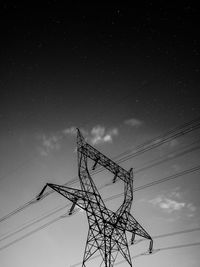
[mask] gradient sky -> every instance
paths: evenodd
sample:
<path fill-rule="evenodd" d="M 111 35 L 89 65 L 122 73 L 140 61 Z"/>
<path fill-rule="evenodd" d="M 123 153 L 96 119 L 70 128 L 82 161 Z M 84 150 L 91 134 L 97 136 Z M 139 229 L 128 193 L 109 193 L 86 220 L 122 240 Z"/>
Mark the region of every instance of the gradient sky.
<path fill-rule="evenodd" d="M 0 53 L 0 86 L 1 90 L 0 105 L 0 218 L 4 216 L 35 197 L 47 182 L 63 184 L 76 177 L 77 171 L 75 127 L 79 127 L 88 141 L 103 153 L 112 158 L 128 150 L 131 154 L 135 147 L 172 129 L 199 117 L 200 111 L 199 100 L 200 48 L 199 29 L 199 9 L 190 1 L 182 1 L 180 5 L 148 2 L 132 7 L 123 7 L 94 5 L 72 8 L 58 1 L 44 1 L 39 5 L 31 2 L 21 3 L 17 1 L 2 1 L 0 5 L 1 32 Z M 67 212 L 67 208 L 1 241 L 7 235 L 57 208 L 71 203 L 55 193 L 19 213 L 0 223 L 0 265 L 4 267 L 37 267 L 70 266 L 82 260 L 88 227 L 85 214 L 81 211 L 70 217 L 63 218 L 9 246 L 3 247 Z M 199 171 L 135 192 L 132 213 L 148 232 L 151 236 L 200 227 Z M 135 168 L 135 187 L 157 180 L 199 165 L 199 129 L 126 161 L 120 164 L 126 169 Z M 199 246 L 176 249 L 163 250 L 154 255 L 140 257 L 133 259 L 133 266 L 198 267 L 200 261 Z M 200 231 L 155 240 L 155 248 L 163 248 L 200 241 Z M 123 184 L 120 182 L 102 189 L 101 193 L 104 198 L 123 192 Z M 103 172 L 93 177 L 98 187 L 112 181 L 112 175 Z M 148 245 L 146 241 L 130 247 L 131 256 L 147 251 Z M 116 210 L 123 198 L 118 198 L 106 203 L 109 207 Z M 87 266 L 98 266 L 97 258 Z M 143 170 L 139 169 L 149 165 L 154 165 Z M 118 266 L 128 266 L 125 262 Z M 162 163 L 156 164 L 163 159 Z"/>

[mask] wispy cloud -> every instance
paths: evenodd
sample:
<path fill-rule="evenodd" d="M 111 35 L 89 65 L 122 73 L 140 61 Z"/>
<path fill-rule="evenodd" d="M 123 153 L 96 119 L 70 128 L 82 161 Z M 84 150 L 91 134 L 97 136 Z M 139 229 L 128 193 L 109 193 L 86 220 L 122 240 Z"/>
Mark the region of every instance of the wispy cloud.
<path fill-rule="evenodd" d="M 106 128 L 102 126 L 98 125 L 94 127 L 93 127 L 90 133 L 90 135 L 89 139 L 92 144 L 95 145 L 106 143 L 111 143 L 113 141 L 113 137 L 118 135 L 118 130 L 119 129 L 115 128 L 108 130 L 106 130 Z"/>
<path fill-rule="evenodd" d="M 150 204 L 151 203 L 155 206 L 157 206 L 162 209 L 162 210 L 167 212 L 170 213 L 174 211 L 180 210 L 184 207 L 185 207 L 186 204 L 183 202 L 179 202 L 175 200 L 168 198 L 162 195 L 160 195 L 155 198 L 151 200 L 150 199 Z"/>
<path fill-rule="evenodd" d="M 113 137 L 118 135 L 118 130 L 117 128 L 113 128 L 108 130 L 104 126 L 100 125 L 95 125 L 90 131 L 82 128 L 80 129 L 83 135 L 86 139 L 87 141 L 93 145 L 97 145 L 105 143 L 110 143 L 113 141 Z M 63 134 L 66 135 L 76 135 L 77 131 L 76 132 L 76 127 L 72 126 L 63 130 Z"/>
<path fill-rule="evenodd" d="M 62 146 L 62 141 L 68 137 L 69 136 L 74 136 L 77 134 L 77 130 L 75 126 L 71 126 L 71 127 L 63 129 L 56 133 L 48 135 L 44 134 L 38 135 L 37 138 L 39 140 L 40 144 L 38 148 L 41 155 L 43 156 L 47 156 L 52 152 L 60 150 Z M 93 145 L 99 145 L 105 143 L 112 143 L 113 139 L 113 137 L 118 135 L 118 129 L 116 128 L 107 129 L 103 126 L 99 125 L 95 126 L 89 131 L 82 128 L 80 129 L 83 135 L 87 141 Z"/>
<path fill-rule="evenodd" d="M 189 212 L 187 213 L 187 217 L 194 217 L 196 209 L 198 209 L 193 205 L 195 204 L 190 203 L 189 202 L 186 206 Z"/>
<path fill-rule="evenodd" d="M 65 135 L 76 135 L 77 133 L 76 127 L 72 126 L 70 127 L 65 129 L 61 132 Z"/>
<path fill-rule="evenodd" d="M 46 156 L 50 154 L 50 152 L 60 149 L 61 145 L 60 143 L 62 139 L 62 135 L 60 134 L 56 134 L 48 136 L 44 134 L 39 136 L 38 135 L 39 141 L 40 139 L 41 144 L 39 148 L 40 153 L 42 156 Z"/>
<path fill-rule="evenodd" d="M 138 127 L 139 127 L 144 123 L 140 120 L 135 118 L 132 118 L 125 120 L 124 123 L 129 126 L 137 128 Z"/>
<path fill-rule="evenodd" d="M 149 203 L 153 204 L 154 207 L 157 207 L 163 211 L 163 212 L 171 214 L 172 213 L 180 211 L 184 212 L 183 214 L 187 216 L 188 217 L 193 217 L 195 214 L 196 208 L 194 204 L 192 203 L 188 203 L 186 202 L 188 201 L 184 200 L 183 193 L 181 192 L 179 187 L 176 187 L 175 189 L 170 192 L 163 194 L 158 195 L 156 198 L 149 200 Z"/>

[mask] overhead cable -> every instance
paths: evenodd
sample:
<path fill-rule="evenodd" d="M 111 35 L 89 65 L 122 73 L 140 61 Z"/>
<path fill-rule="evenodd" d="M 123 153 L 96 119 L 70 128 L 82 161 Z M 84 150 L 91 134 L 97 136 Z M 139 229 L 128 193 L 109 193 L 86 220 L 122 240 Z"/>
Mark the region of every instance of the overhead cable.
<path fill-rule="evenodd" d="M 175 127 L 175 132 L 177 129 L 182 131 L 181 132 L 174 135 L 173 136 L 165 137 L 166 136 L 173 133 L 173 130 L 163 135 L 163 141 L 158 137 L 153 139 L 146 142 L 141 145 L 137 146 L 132 154 L 118 160 L 117 163 L 121 163 L 125 161 L 130 160 L 129 159 L 154 148 L 156 148 L 164 143 L 168 142 L 176 138 L 188 133 L 192 131 L 200 128 L 200 119 L 198 118 L 189 122 L 184 124 L 176 128 Z M 23 204 L 16 209 L 12 211 L 4 216 L 0 218 L 0 223 L 6 220 L 12 216 L 22 211 L 27 208 L 31 205 L 37 203 L 37 196 L 29 201 Z M 75 178 L 71 180 L 64 184 L 65 186 L 69 186 L 77 182 L 79 177 L 75 177 Z M 102 168 L 98 168 L 98 169 L 90 173 L 92 174 L 96 174 L 104 170 Z M 45 193 L 42 198 L 46 197 L 54 192 L 53 190 L 50 191 Z"/>

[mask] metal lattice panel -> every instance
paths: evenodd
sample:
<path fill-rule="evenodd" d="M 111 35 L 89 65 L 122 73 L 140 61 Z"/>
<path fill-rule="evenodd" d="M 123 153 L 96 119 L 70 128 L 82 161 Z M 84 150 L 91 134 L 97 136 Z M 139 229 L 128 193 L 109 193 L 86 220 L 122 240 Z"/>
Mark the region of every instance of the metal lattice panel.
<path fill-rule="evenodd" d="M 59 185 L 47 183 L 46 185 L 38 196 L 38 200 L 41 198 L 47 186 L 56 191 L 72 202 L 72 205 L 69 214 L 71 214 L 76 205 L 86 211 L 89 227 L 83 260 L 82 267 L 86 267 L 87 262 L 97 251 L 101 256 L 105 267 L 113 267 L 116 259 L 119 253 L 123 256 L 130 266 L 132 265 L 126 234 L 126 232 L 132 233 L 132 244 L 136 234 L 150 240 L 149 251 L 151 254 L 153 242 L 151 237 L 130 213 L 130 211 L 133 199 L 133 173 L 132 169 L 127 171 L 87 143 L 84 139 L 80 131 L 78 130 L 77 139 L 78 167 L 79 178 L 81 190 Z M 124 183 L 124 200 L 122 204 L 115 213 L 107 208 L 93 181 L 88 169 L 88 159 L 93 160 L 94 161 L 93 170 L 99 164 L 114 174 L 113 182 L 120 178 Z"/>

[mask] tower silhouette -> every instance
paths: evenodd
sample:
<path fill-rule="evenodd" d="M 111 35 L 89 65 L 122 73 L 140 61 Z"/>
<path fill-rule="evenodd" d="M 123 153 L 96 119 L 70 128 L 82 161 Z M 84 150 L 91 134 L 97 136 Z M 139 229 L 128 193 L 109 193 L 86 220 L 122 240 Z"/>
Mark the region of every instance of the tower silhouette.
<path fill-rule="evenodd" d="M 130 211 L 133 199 L 133 172 L 132 168 L 128 171 L 127 171 L 93 147 L 85 141 L 79 129 L 77 129 L 77 143 L 78 165 L 78 173 L 81 189 L 81 190 L 65 186 L 48 183 L 46 184 L 36 199 L 40 200 L 46 188 L 49 187 L 65 197 L 73 203 L 69 211 L 71 215 L 76 205 L 77 206 L 86 211 L 89 227 L 83 260 L 82 267 L 86 267 L 86 262 L 97 252 L 99 252 L 102 258 L 102 263 L 104 263 L 105 267 L 113 267 L 118 254 L 119 253 L 123 256 L 130 266 L 133 267 L 132 263 L 126 234 L 126 232 L 132 233 L 131 243 L 134 244 L 135 234 L 150 240 L 149 253 L 152 253 L 153 241 L 151 237 L 130 213 Z M 114 174 L 113 183 L 118 179 L 121 179 L 124 183 L 124 198 L 123 202 L 116 212 L 114 212 L 106 207 L 104 202 L 89 172 L 88 165 L 88 158 L 95 162 L 94 163 L 92 170 L 96 169 L 97 164 L 102 166 Z"/>

